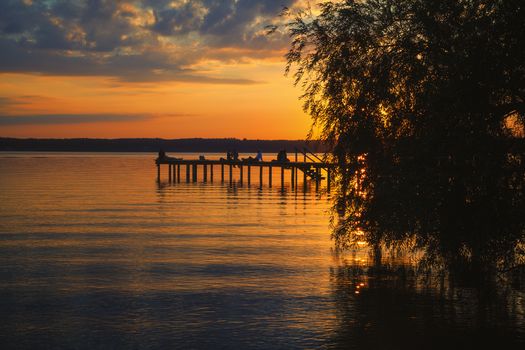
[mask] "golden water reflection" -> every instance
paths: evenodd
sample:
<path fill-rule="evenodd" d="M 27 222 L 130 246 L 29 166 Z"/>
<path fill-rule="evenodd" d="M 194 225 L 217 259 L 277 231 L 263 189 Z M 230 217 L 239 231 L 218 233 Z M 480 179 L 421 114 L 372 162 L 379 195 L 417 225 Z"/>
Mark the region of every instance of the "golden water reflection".
<path fill-rule="evenodd" d="M 524 339 L 523 287 L 506 287 L 483 299 L 474 288 L 452 285 L 447 280 L 422 280 L 403 260 L 377 268 L 365 248 L 338 254 L 329 238 L 329 195 L 309 187 L 306 192 L 293 190 L 287 182 L 285 188 L 232 183 L 155 183 L 154 155 L 128 154 L 0 154 L 0 218 L 0 305 L 4 318 L 0 331 L 5 348 L 139 348 L 143 347 L 208 348 L 390 348 L 394 345 L 434 347 L 421 341 L 426 336 L 453 341 L 464 330 L 473 337 L 488 329 L 498 342 L 505 335 L 514 346 Z"/>

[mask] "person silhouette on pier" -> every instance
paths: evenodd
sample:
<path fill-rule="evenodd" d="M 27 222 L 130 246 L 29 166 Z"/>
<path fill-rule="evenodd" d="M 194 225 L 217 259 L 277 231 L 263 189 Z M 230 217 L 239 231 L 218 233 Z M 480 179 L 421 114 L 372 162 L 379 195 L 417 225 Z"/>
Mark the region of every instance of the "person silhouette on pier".
<path fill-rule="evenodd" d="M 277 158 L 277 162 L 289 162 L 289 159 L 287 158 L 287 154 L 286 150 L 282 150 L 278 152 Z"/>
<path fill-rule="evenodd" d="M 235 148 L 232 153 L 233 155 L 233 160 L 235 161 L 239 161 L 239 154 L 237 150 Z"/>
<path fill-rule="evenodd" d="M 257 152 L 256 158 L 255 156 L 255 161 L 261 162 L 263 160 L 261 151 L 259 149 Z"/>
<path fill-rule="evenodd" d="M 251 163 L 256 162 L 258 162 L 262 161 L 262 155 L 261 151 L 258 150 L 255 158 L 251 156 L 250 156 L 247 158 L 243 158 L 242 161 L 245 162 Z"/>

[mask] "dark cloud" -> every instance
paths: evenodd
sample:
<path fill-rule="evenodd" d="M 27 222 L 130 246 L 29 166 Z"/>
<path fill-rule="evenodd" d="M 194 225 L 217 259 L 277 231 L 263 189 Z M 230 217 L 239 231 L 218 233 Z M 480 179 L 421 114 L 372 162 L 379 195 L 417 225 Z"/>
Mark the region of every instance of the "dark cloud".
<path fill-rule="evenodd" d="M 11 109 L 15 107 L 19 107 L 30 104 L 32 101 L 45 99 L 44 97 L 35 95 L 24 95 L 20 96 L 12 97 L 0 96 L 0 113 Z"/>
<path fill-rule="evenodd" d="M 130 115 L 126 114 L 43 114 L 41 115 L 0 115 L 0 125 L 8 126 L 13 125 L 47 125 L 70 124 L 94 123 L 113 122 L 126 122 L 147 120 L 153 118 L 153 115 L 141 114 L 134 114 Z"/>
<path fill-rule="evenodd" d="M 172 80 L 227 84 L 245 84 L 256 83 L 250 80 L 234 77 L 212 77 L 187 68 L 207 58 L 230 60 L 248 57 L 259 58 L 274 55 L 276 50 L 287 46 L 284 37 L 274 36 L 270 38 L 264 35 L 264 26 L 275 20 L 283 6 L 292 6 L 296 0 L 205 0 L 183 1 L 147 0 L 141 1 L 127 0 L 1 0 L 0 5 L 0 72 L 29 72 L 55 75 L 104 76 L 114 77 L 123 81 L 149 81 Z M 233 50 L 229 57 L 219 50 L 232 49 L 242 49 L 242 57 L 236 57 L 240 51 Z"/>
<path fill-rule="evenodd" d="M 10 98 L 0 96 L 0 114 L 3 110 L 4 111 L 13 106 L 13 104 Z"/>
<path fill-rule="evenodd" d="M 154 1 L 155 8 L 156 22 L 151 28 L 165 35 L 174 35 L 191 32 L 195 32 L 203 36 L 207 43 L 213 47 L 257 48 L 262 50 L 275 47 L 276 42 L 275 37 L 270 40 L 264 33 L 264 27 L 275 20 L 283 8 L 293 6 L 296 0 L 267 1 L 259 0 L 203 0 L 189 2 L 179 7 L 174 8 L 169 6 L 164 2 Z M 283 48 L 287 43 L 282 36 L 277 42 L 279 47 Z"/>
<path fill-rule="evenodd" d="M 203 19 L 201 15 L 202 8 L 194 2 L 189 2 L 182 5 L 178 8 L 160 7 L 160 9 L 154 8 L 154 14 L 155 22 L 149 27 L 162 35 L 172 36 L 170 35 L 180 35 L 187 34 L 193 31 L 197 31 L 201 28 Z"/>
<path fill-rule="evenodd" d="M 8 106 L 10 106 L 17 103 L 15 102 L 17 101 L 13 101 L 13 99 L 6 97 L 4 97 L 0 96 L 0 110 Z"/>
<path fill-rule="evenodd" d="M 106 58 L 101 58 L 96 55 L 69 56 L 50 50 L 30 52 L 10 42 L 0 39 L 0 68 L 2 72 L 17 73 L 39 73 L 62 76 L 108 76 L 117 78 L 122 81 L 133 82 L 164 81 L 183 81 L 200 83 L 223 84 L 257 84 L 257 81 L 249 79 L 221 77 L 222 78 L 203 75 L 196 71 L 184 68 L 179 65 L 170 64 L 167 54 L 160 52 L 149 52 L 138 55 L 112 55 Z"/>

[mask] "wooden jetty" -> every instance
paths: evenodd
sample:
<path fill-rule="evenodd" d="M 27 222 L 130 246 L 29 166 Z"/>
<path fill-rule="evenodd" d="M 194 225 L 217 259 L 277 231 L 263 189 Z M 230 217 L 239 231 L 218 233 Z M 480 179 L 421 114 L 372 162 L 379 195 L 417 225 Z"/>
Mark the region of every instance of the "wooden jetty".
<path fill-rule="evenodd" d="M 241 185 L 246 181 L 249 186 L 252 182 L 252 175 L 258 176 L 258 182 L 261 188 L 264 183 L 264 175 L 268 176 L 267 185 L 272 188 L 273 170 L 280 172 L 280 186 L 284 189 L 285 178 L 289 177 L 292 188 L 296 189 L 298 185 L 298 179 L 302 177 L 302 184 L 306 190 L 308 182 L 315 183 L 315 187 L 318 191 L 324 179 L 326 183 L 326 190 L 330 191 L 332 171 L 334 165 L 323 161 L 316 155 L 306 149 L 302 151 L 296 149 L 294 160 L 280 162 L 276 161 L 230 160 L 222 158 L 218 160 L 204 159 L 183 159 L 164 156 L 156 159 L 157 171 L 157 181 L 161 181 L 161 166 L 167 166 L 168 181 L 172 183 L 189 182 L 197 182 L 199 171 L 203 171 L 201 178 L 203 182 L 213 182 L 215 174 L 219 171 L 220 181 L 224 183 L 226 178 L 231 183 L 237 180 Z M 239 169 L 235 172 L 238 177 L 234 179 L 234 168 Z"/>

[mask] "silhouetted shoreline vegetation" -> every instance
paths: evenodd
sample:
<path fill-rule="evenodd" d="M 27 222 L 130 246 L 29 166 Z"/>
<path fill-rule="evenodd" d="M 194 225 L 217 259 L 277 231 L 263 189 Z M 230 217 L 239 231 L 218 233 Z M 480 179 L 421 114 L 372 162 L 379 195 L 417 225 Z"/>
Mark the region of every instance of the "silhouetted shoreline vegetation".
<path fill-rule="evenodd" d="M 231 138 L 196 138 L 174 139 L 146 138 L 103 139 L 83 138 L 58 139 L 12 138 L 0 138 L 0 151 L 52 151 L 75 152 L 157 152 L 161 149 L 167 152 L 217 152 L 224 153 L 231 149 L 235 149 L 239 152 L 247 152 L 252 153 L 259 149 L 263 152 L 276 152 L 285 149 L 289 152 L 293 152 L 295 147 L 300 148 L 306 147 L 315 152 L 322 152 L 326 149 L 320 141 L 289 140 L 254 140 Z"/>

